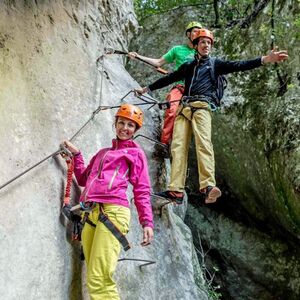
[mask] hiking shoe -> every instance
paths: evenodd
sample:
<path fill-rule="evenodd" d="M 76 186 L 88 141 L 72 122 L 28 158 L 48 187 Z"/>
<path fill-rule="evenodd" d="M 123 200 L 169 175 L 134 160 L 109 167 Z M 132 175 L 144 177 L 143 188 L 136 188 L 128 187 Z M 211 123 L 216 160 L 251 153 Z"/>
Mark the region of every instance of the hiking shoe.
<path fill-rule="evenodd" d="M 218 187 L 214 186 L 209 186 L 202 190 L 205 195 L 205 203 L 207 204 L 216 202 L 218 197 L 219 198 L 222 194 L 221 191 Z"/>
<path fill-rule="evenodd" d="M 161 192 L 155 193 L 155 195 L 168 199 L 175 203 L 180 205 L 181 204 L 183 203 L 183 194 L 182 192 L 168 191 L 165 191 Z"/>

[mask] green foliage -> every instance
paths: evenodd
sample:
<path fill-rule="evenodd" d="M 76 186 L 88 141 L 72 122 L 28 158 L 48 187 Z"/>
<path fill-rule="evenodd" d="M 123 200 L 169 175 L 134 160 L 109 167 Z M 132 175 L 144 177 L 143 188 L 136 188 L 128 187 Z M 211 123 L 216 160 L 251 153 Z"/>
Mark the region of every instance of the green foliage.
<path fill-rule="evenodd" d="M 204 0 L 201 1 L 197 0 L 134 0 L 134 8 L 140 22 L 145 18 L 153 14 L 157 14 L 162 13 L 175 8 L 185 6 L 196 6 L 204 10 L 206 17 L 215 12 L 214 9 L 214 1 L 210 1 Z M 233 20 L 240 19 L 246 16 L 250 12 L 254 5 L 252 0 L 233 0 L 221 1 L 219 0 L 217 5 L 218 9 L 218 13 L 220 18 L 218 21 L 222 24 L 226 24 Z"/>
<path fill-rule="evenodd" d="M 195 0 L 167 0 L 169 1 L 163 0 L 134 0 L 134 7 L 138 17 L 140 20 L 148 16 L 153 14 L 162 12 L 179 6 L 186 5 L 193 5 L 199 3 L 199 1 Z"/>
<path fill-rule="evenodd" d="M 297 16 L 299 17 L 295 20 L 294 21 L 294 25 L 300 29 L 300 16 Z"/>
<path fill-rule="evenodd" d="M 204 287 L 208 294 L 210 300 L 220 300 L 222 296 L 222 295 L 219 291 L 221 287 L 220 285 L 216 285 L 214 281 L 215 281 L 215 277 L 218 272 L 219 272 L 219 268 L 215 266 L 208 267 L 206 261 L 210 248 L 206 251 L 203 247 L 200 235 L 200 234 L 199 230 L 197 233 L 198 237 L 197 246 L 195 244 L 195 248 L 198 256 L 200 260 L 200 263 L 204 280 Z"/>
<path fill-rule="evenodd" d="M 220 300 L 222 296 L 223 295 L 215 290 L 209 290 L 209 299 L 214 300 Z"/>

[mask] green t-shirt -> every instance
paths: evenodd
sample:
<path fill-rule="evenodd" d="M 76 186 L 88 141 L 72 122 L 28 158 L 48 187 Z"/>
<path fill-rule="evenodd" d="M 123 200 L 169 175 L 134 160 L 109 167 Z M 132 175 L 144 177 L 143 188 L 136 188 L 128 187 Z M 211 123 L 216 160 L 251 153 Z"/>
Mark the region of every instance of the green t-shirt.
<path fill-rule="evenodd" d="M 186 62 L 194 59 L 195 53 L 196 53 L 194 49 L 191 48 L 186 45 L 179 45 L 170 49 L 167 53 L 163 55 L 164 60 L 166 60 L 166 62 L 171 63 L 175 62 L 175 69 L 173 70 L 177 70 L 182 64 Z"/>

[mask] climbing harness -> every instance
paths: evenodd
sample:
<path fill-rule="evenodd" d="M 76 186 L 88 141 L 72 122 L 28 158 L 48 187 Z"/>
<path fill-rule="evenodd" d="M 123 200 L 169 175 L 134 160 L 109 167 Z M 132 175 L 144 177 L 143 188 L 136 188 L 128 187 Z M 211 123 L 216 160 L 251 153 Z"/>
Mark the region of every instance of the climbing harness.
<path fill-rule="evenodd" d="M 181 103 L 184 105 L 190 105 L 188 104 L 197 101 L 204 102 L 208 103 L 209 107 L 210 110 L 213 111 L 217 110 L 217 106 L 214 104 L 212 100 L 208 99 L 208 97 L 199 95 L 196 95 L 192 96 L 183 96 L 181 100 Z M 200 107 L 199 109 L 201 109 Z"/>
<path fill-rule="evenodd" d="M 131 246 L 126 237 L 115 225 L 109 218 L 105 213 L 103 208 L 103 204 L 99 204 L 100 208 L 100 210 L 98 220 L 104 224 L 107 228 L 107 229 L 111 231 L 111 233 L 115 236 L 122 246 L 124 250 L 124 251 L 128 251 L 131 247 Z"/>
<path fill-rule="evenodd" d="M 93 227 L 97 227 L 88 217 L 92 209 L 95 205 L 95 203 L 91 202 L 86 203 L 80 202 L 80 204 L 73 206 L 67 205 L 63 207 L 63 212 L 65 216 L 69 215 L 68 219 L 74 223 L 73 226 L 72 236 L 72 240 L 81 241 L 81 233 L 85 224 L 86 223 Z M 104 224 L 108 228 L 121 244 L 124 250 L 124 251 L 128 251 L 132 247 L 125 236 L 119 230 L 103 211 L 102 205 L 100 205 L 100 211 L 98 220 Z M 124 261 L 128 261 L 145 262 L 144 264 L 138 265 L 140 269 L 145 266 L 151 265 L 156 263 L 156 261 L 147 260 L 135 258 L 119 258 L 118 262 Z M 74 211 L 79 209 L 85 213 L 82 218 L 78 215 L 73 213 Z M 83 262 L 84 259 L 84 255 L 82 247 L 81 248 L 80 258 Z"/>
<path fill-rule="evenodd" d="M 92 210 L 96 204 L 95 202 L 88 202 L 86 203 L 80 202 L 80 204 L 72 207 L 68 204 L 63 206 L 63 212 L 72 222 L 77 223 L 72 227 L 75 227 L 75 231 L 73 228 L 73 235 L 72 239 L 81 241 L 81 233 L 83 228 L 86 223 L 93 227 L 97 226 L 89 219 L 89 215 Z M 128 251 L 131 247 L 131 246 L 126 237 L 117 227 L 110 219 L 105 212 L 102 203 L 99 203 L 99 213 L 98 220 L 106 226 L 106 227 L 114 236 L 120 243 L 125 251 Z M 73 213 L 75 208 L 85 212 L 84 213 L 82 218 L 78 215 Z M 74 216 L 78 216 L 77 217 L 74 221 Z M 78 218 L 80 218 L 79 223 Z"/>
<path fill-rule="evenodd" d="M 195 112 L 200 109 L 205 109 L 205 110 L 209 109 L 213 112 L 217 110 L 217 106 L 205 96 L 200 96 L 196 95 L 194 96 L 183 96 L 181 100 L 180 99 L 180 104 L 182 105 L 181 109 L 178 114 L 184 116 L 183 111 L 186 107 L 189 107 L 191 111 L 191 119 L 192 119 Z M 196 101 L 209 103 L 207 104 L 210 106 L 206 107 L 195 107 L 190 104 Z"/>
<path fill-rule="evenodd" d="M 156 69 L 156 71 L 164 75 L 168 74 L 168 71 L 159 67 L 157 67 L 154 65 L 150 63 L 139 57 L 134 57 L 138 60 Z M 118 50 L 112 49 L 114 48 L 108 48 L 108 47 L 104 49 L 106 55 L 116 54 L 127 55 L 130 53 L 124 51 Z M 99 59 L 98 57 L 97 61 Z"/>
<path fill-rule="evenodd" d="M 81 234 L 83 227 L 86 223 L 93 227 L 97 226 L 88 218 L 89 214 L 95 206 L 95 202 L 87 202 L 89 203 L 79 202 L 81 203 L 72 207 L 69 204 L 69 208 L 63 207 L 63 212 L 66 216 L 66 212 L 72 214 L 76 210 L 80 210 L 85 212 L 82 218 L 78 215 L 74 214 L 72 215 L 77 216 L 80 218 L 80 222 L 78 224 L 78 235 L 76 239 L 74 238 L 73 240 L 81 241 Z M 125 235 L 122 234 L 119 230 L 104 212 L 101 204 L 99 203 L 100 207 L 100 211 L 98 219 L 101 222 L 107 227 L 118 240 L 121 244 L 124 250 L 125 251 L 130 250 L 131 246 L 127 239 Z M 117 261 L 134 261 L 147 262 L 139 266 L 140 268 L 144 266 L 150 265 L 156 263 L 156 261 L 152 261 L 148 260 L 133 258 L 121 258 Z M 84 260 L 84 254 L 81 248 L 81 260 Z M 73 220 L 69 218 L 71 221 Z M 74 231 L 73 234 L 74 236 Z"/>
<path fill-rule="evenodd" d="M 218 108 L 214 102 L 206 97 L 206 96 L 195 95 L 193 96 L 184 96 L 180 99 L 168 101 L 164 102 L 156 103 L 161 110 L 169 109 L 171 107 L 171 103 L 178 102 L 184 106 L 190 106 L 190 103 L 197 101 L 204 102 L 208 103 L 209 107 L 209 109 L 213 112 L 217 110 Z M 198 109 L 208 109 L 206 108 L 195 108 Z"/>

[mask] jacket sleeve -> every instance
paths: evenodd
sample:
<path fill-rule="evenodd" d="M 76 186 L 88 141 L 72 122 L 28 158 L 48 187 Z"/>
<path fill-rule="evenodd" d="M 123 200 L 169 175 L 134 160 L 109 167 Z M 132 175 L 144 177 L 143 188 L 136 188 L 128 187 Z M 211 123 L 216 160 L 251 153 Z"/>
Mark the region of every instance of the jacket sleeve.
<path fill-rule="evenodd" d="M 97 154 L 93 156 L 93 157 L 90 161 L 87 167 L 85 167 L 83 157 L 80 151 L 78 154 L 74 155 L 74 173 L 76 178 L 79 185 L 80 186 L 84 187 L 86 184 L 87 179 L 91 171 L 91 169 L 97 155 Z"/>
<path fill-rule="evenodd" d="M 140 224 L 144 227 L 149 227 L 154 228 L 153 220 L 153 216 L 150 198 L 150 181 L 147 162 L 144 152 L 141 150 L 138 154 L 134 163 L 131 168 L 130 175 L 130 182 L 133 186 L 134 202 L 137 209 Z"/>
<path fill-rule="evenodd" d="M 178 70 L 171 73 L 159 79 L 153 83 L 148 86 L 149 90 L 152 91 L 165 87 L 173 83 L 184 79 L 185 75 L 186 65 L 188 63 L 184 63 L 186 64 L 181 65 Z"/>
<path fill-rule="evenodd" d="M 216 59 L 215 66 L 216 73 L 220 75 L 225 74 L 227 74 L 241 71 L 245 71 L 257 68 L 261 66 L 262 66 L 261 61 L 261 56 L 257 58 L 248 60 L 234 61 L 226 61 L 218 59 Z"/>

